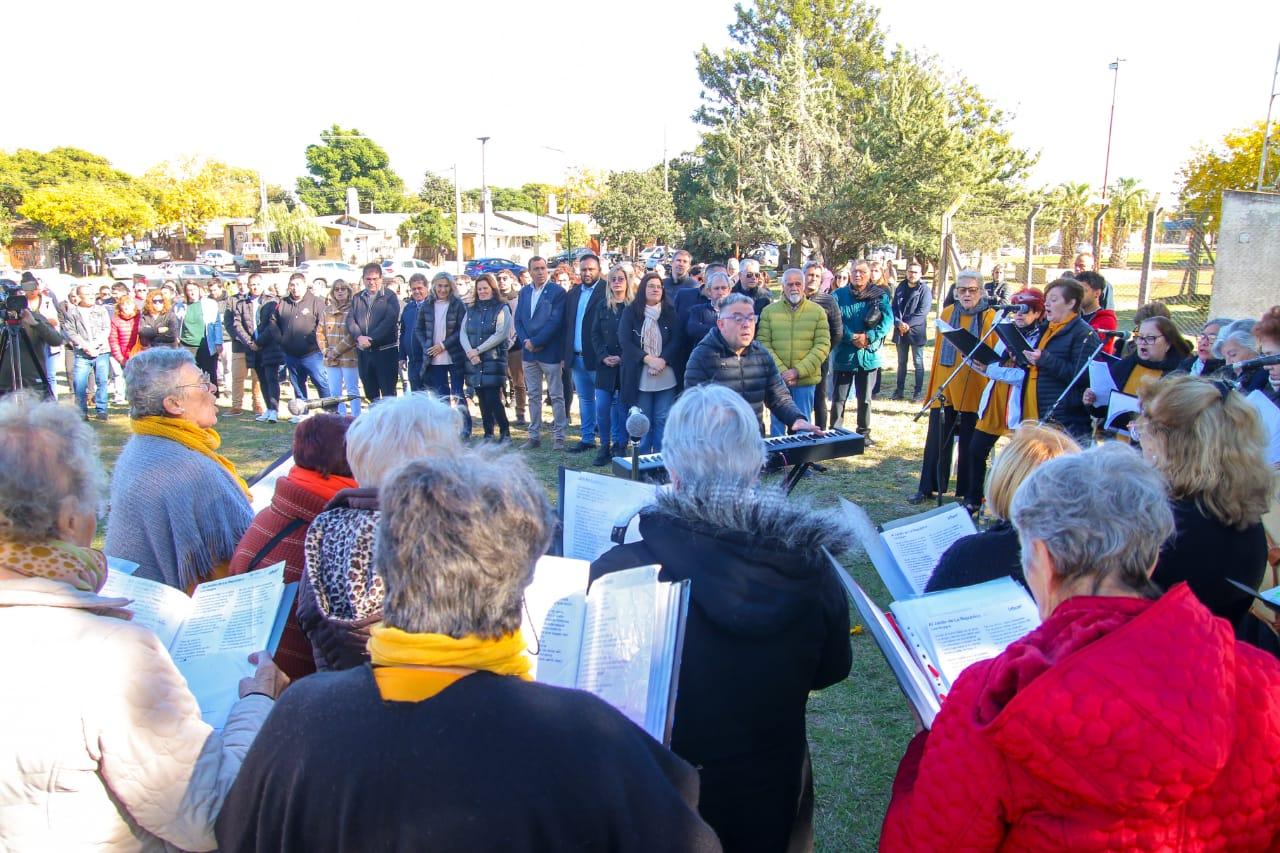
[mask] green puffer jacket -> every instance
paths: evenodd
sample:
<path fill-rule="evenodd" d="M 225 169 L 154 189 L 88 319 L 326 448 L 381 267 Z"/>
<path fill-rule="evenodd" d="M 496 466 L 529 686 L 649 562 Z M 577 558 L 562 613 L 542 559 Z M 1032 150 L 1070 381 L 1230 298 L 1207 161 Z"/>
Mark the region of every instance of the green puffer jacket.
<path fill-rule="evenodd" d="M 868 285 L 862 299 L 847 285 L 834 290 L 834 295 L 843 320 L 843 332 L 841 341 L 835 346 L 833 369 L 840 372 L 867 371 L 881 368 L 880 348 L 893 327 L 892 309 L 889 294 L 880 286 Z M 878 304 L 882 315 L 878 323 L 869 327 L 866 322 L 866 316 L 873 304 Z M 862 348 L 854 347 L 853 336 L 859 333 L 866 334 L 868 344 Z"/>
<path fill-rule="evenodd" d="M 761 313 L 756 338 L 774 359 L 781 373 L 794 367 L 798 372 L 797 386 L 814 386 L 820 381 L 821 368 L 831 349 L 830 333 L 826 313 L 821 307 L 807 299 L 794 307 L 784 300 L 769 304 Z"/>

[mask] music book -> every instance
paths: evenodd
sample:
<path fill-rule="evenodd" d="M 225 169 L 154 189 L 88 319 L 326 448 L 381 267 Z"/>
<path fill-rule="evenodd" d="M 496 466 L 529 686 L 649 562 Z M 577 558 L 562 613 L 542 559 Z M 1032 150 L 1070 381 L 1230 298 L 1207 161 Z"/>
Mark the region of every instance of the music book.
<path fill-rule="evenodd" d="M 1113 391 L 1110 396 L 1103 428 L 1115 432 L 1128 432 L 1132 422 L 1140 411 L 1140 405 L 1137 397 L 1117 391 Z"/>
<path fill-rule="evenodd" d="M 893 598 L 903 599 L 923 594 L 930 578 L 942 555 L 956 540 L 978 532 L 971 517 L 962 505 L 952 503 L 901 519 L 886 522 L 879 531 L 861 508 L 841 497 L 839 501 L 846 518 L 854 529 L 861 545 Z"/>
<path fill-rule="evenodd" d="M 995 324 L 993 328 L 1005 347 L 1006 354 L 1011 355 L 1019 367 L 1027 367 L 1031 364 L 1025 358 L 1024 351 L 1036 349 L 1025 337 L 1019 327 L 1011 321 L 1005 320 Z"/>
<path fill-rule="evenodd" d="M 935 321 L 938 332 L 950 342 L 959 352 L 972 360 L 985 365 L 996 363 L 1001 360 L 1001 356 L 985 343 L 980 343 L 978 338 L 966 329 L 954 327 L 940 318 Z"/>
<path fill-rule="evenodd" d="M 561 468 L 559 472 L 559 512 L 562 524 L 562 555 L 567 558 L 593 561 L 614 546 L 613 531 L 616 525 L 635 528 L 637 511 L 654 501 L 658 488 L 656 484 Z M 626 541 L 635 541 L 639 535 L 633 529 Z"/>
<path fill-rule="evenodd" d="M 523 631 L 537 682 L 585 690 L 606 701 L 663 744 L 670 743 L 688 603 L 689 581 L 665 582 L 658 580 L 660 566 L 652 565 L 606 574 L 588 586 L 589 562 L 547 556 L 538 560 L 531 583 L 525 590 Z"/>
<path fill-rule="evenodd" d="M 223 729 L 232 706 L 239 698 L 239 679 L 253 675 L 256 668 L 247 658 L 253 652 L 264 650 L 275 653 L 296 593 L 297 583 L 283 584 L 284 562 L 263 569 L 200 584 L 191 596 L 169 585 L 110 570 L 100 594 L 107 597 L 129 598 L 134 622 L 151 630 L 166 648 L 199 703 L 203 719 L 216 729 Z"/>
<path fill-rule="evenodd" d="M 1010 644 L 1041 624 L 1036 604 L 1021 586 L 1008 577 L 980 584 L 932 593 L 891 603 L 892 622 L 828 552 L 829 560 L 906 696 L 926 728 L 930 728 L 943 702 L 962 672 L 972 663 L 997 657 Z"/>
<path fill-rule="evenodd" d="M 253 480 L 249 481 L 249 489 L 251 497 L 251 505 L 255 514 L 269 506 L 274 495 L 276 481 L 287 475 L 294 465 L 292 452 L 288 451 L 280 456 L 258 474 Z"/>
<path fill-rule="evenodd" d="M 1259 591 L 1248 586 L 1232 578 L 1223 578 L 1229 583 L 1250 596 L 1266 605 L 1274 611 L 1280 614 L 1280 587 L 1274 587 L 1265 591 Z"/>

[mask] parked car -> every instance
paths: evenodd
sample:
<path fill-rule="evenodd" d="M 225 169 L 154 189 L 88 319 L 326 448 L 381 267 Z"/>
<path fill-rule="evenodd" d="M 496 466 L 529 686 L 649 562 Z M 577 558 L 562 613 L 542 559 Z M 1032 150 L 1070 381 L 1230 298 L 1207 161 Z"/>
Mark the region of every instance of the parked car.
<path fill-rule="evenodd" d="M 362 275 L 362 268 L 337 260 L 318 259 L 301 262 L 296 266 L 296 271 L 303 274 L 310 285 L 327 286 L 336 280 L 340 279 L 352 285 L 353 290 L 358 290 Z"/>
<path fill-rule="evenodd" d="M 107 272 L 113 279 L 121 281 L 129 281 L 133 279 L 134 273 L 138 271 L 138 266 L 130 256 L 122 254 L 114 254 L 106 259 Z"/>
<path fill-rule="evenodd" d="M 779 263 L 779 247 L 774 244 L 762 244 L 754 249 L 748 256 L 758 261 L 762 267 L 769 268 L 776 268 Z"/>
<path fill-rule="evenodd" d="M 662 255 L 665 251 L 665 246 L 656 245 L 642 249 L 638 254 L 639 259 L 647 262 L 652 255 L 657 254 Z"/>
<path fill-rule="evenodd" d="M 547 259 L 549 268 L 553 270 L 562 263 L 566 263 L 575 268 L 582 256 L 593 252 L 590 248 L 581 247 L 562 252 Z"/>
<path fill-rule="evenodd" d="M 231 282 L 238 282 L 238 276 L 234 273 L 219 270 L 209 265 L 189 262 L 171 262 L 163 265 L 139 267 L 133 276 L 133 281 L 154 288 L 168 282 L 180 289 L 185 283 L 192 281 L 206 286 L 215 279 L 220 280 L 225 286 Z"/>
<path fill-rule="evenodd" d="M 141 251 L 138 256 L 137 262 L 141 264 L 157 264 L 164 261 L 169 261 L 173 258 L 168 250 L 157 247 L 151 247 Z"/>
<path fill-rule="evenodd" d="M 440 269 L 429 264 L 422 260 L 414 258 L 395 260 L 385 260 L 381 262 L 384 280 L 395 280 L 402 284 L 407 283 L 413 274 L 423 274 L 429 281 Z"/>
<path fill-rule="evenodd" d="M 669 262 L 670 255 L 674 255 L 674 251 L 670 252 L 664 247 L 656 247 L 656 251 L 652 252 L 645 259 L 645 269 L 652 271 L 660 264 L 667 265 Z"/>
<path fill-rule="evenodd" d="M 627 262 L 628 259 L 620 252 L 603 252 L 600 257 L 602 270 L 608 270 L 620 264 Z"/>
<path fill-rule="evenodd" d="M 466 263 L 465 273 L 473 278 L 487 272 L 495 273 L 503 269 L 511 270 L 517 275 L 524 272 L 526 267 L 508 259 L 502 258 L 477 258 Z"/>
<path fill-rule="evenodd" d="M 196 258 L 196 263 L 205 264 L 220 269 L 236 269 L 235 257 L 232 253 L 222 250 L 207 250 L 198 254 Z"/>

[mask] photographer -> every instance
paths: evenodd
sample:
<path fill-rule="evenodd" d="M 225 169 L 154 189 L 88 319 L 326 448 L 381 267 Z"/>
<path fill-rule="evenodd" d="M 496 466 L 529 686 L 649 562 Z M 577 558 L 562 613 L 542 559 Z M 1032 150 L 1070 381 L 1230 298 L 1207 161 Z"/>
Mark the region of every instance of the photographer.
<path fill-rule="evenodd" d="M 24 282 L 21 287 L 10 280 L 0 280 L 0 296 L 3 300 L 3 315 L 5 330 L 0 341 L 0 396 L 15 391 L 15 374 L 13 358 L 17 357 L 17 385 L 21 388 L 29 388 L 46 397 L 52 397 L 53 393 L 47 381 L 53 379 L 45 374 L 48 347 L 62 344 L 61 335 L 44 317 L 30 310 L 27 296 L 36 286 L 36 282 L 32 279 Z"/>

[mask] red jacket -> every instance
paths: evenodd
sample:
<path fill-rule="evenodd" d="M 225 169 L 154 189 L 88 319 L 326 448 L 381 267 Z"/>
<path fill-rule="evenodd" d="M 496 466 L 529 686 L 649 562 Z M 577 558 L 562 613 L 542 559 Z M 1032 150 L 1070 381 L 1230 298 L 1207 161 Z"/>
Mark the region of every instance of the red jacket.
<path fill-rule="evenodd" d="M 109 339 L 109 345 L 112 358 L 121 364 L 125 364 L 131 356 L 138 341 L 139 323 L 139 316 L 136 312 L 133 317 L 125 319 L 114 311 L 111 316 Z"/>
<path fill-rule="evenodd" d="M 1115 310 L 1100 308 L 1086 321 L 1097 332 L 1118 330 L 1118 320 Z M 1108 337 L 1102 351 L 1107 354 L 1113 354 L 1117 339 L 1113 337 Z"/>
<path fill-rule="evenodd" d="M 288 583 L 300 581 L 304 566 L 304 541 L 311 522 L 324 509 L 329 497 L 313 493 L 287 477 L 281 477 L 276 484 L 271 504 L 256 515 L 251 525 L 238 544 L 229 566 L 229 574 L 236 575 L 246 572 L 255 555 L 292 520 L 299 519 L 305 522 L 291 531 L 256 564 L 255 569 L 265 568 L 283 560 L 285 564 L 284 581 Z M 293 680 L 315 672 L 314 656 L 310 644 L 298 627 L 296 597 L 275 655 L 276 664 Z"/>
<path fill-rule="evenodd" d="M 916 735 L 901 763 L 882 831 L 881 850 L 1262 851 L 1280 847 L 1280 662 L 1250 645 L 1236 642 L 1228 622 L 1212 616 L 1181 583 L 1156 602 L 1118 597 L 1075 597 L 1061 604 L 1044 624 L 993 660 L 974 664 L 957 680 L 930 732 Z"/>

